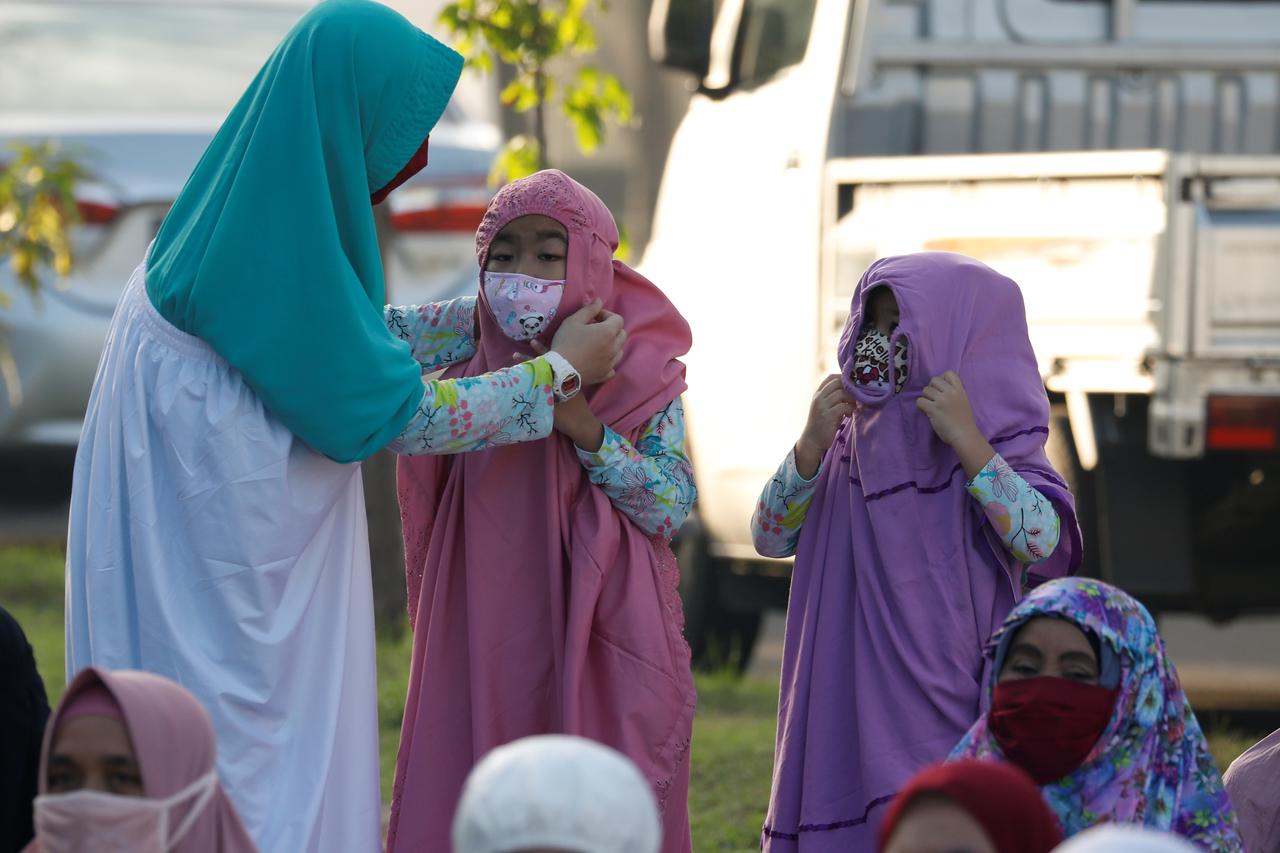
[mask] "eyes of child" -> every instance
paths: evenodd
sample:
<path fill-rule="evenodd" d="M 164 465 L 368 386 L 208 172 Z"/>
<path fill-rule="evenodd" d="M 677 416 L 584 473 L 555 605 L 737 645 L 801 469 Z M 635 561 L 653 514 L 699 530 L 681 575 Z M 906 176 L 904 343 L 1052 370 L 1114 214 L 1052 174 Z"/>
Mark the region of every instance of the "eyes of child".
<path fill-rule="evenodd" d="M 495 251 L 490 253 L 490 261 L 496 263 L 510 263 L 514 262 L 515 258 L 514 254 L 509 251 Z M 545 263 L 553 263 L 563 261 L 565 257 L 564 253 L 548 252 L 542 252 L 537 255 L 537 261 Z"/>

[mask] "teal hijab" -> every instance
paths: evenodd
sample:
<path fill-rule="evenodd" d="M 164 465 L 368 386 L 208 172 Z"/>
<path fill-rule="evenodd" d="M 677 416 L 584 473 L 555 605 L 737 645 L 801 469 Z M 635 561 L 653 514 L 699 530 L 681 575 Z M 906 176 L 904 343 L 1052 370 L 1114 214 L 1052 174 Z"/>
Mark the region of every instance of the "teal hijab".
<path fill-rule="evenodd" d="M 272 54 L 213 139 L 166 218 L 149 255 L 146 282 L 150 301 L 171 324 L 205 341 L 240 373 L 269 411 L 310 447 L 341 463 L 366 458 L 397 436 L 409 422 L 423 396 L 421 373 L 407 346 L 389 334 L 383 322 L 384 280 L 371 203 L 424 164 L 426 137 L 441 115 L 462 71 L 462 58 L 388 8 L 367 0 L 325 0 L 305 15 Z"/>

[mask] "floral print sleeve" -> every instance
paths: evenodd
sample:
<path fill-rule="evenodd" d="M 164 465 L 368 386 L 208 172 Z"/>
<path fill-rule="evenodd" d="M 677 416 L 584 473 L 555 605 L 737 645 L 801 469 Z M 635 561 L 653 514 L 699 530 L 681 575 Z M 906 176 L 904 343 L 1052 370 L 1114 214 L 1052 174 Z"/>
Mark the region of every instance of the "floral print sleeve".
<path fill-rule="evenodd" d="M 413 356 L 426 371 L 433 371 L 470 358 L 476 352 L 473 331 L 476 297 L 470 296 L 444 302 L 405 306 L 384 306 L 384 319 L 389 330 L 400 339 L 410 344 Z"/>
<path fill-rule="evenodd" d="M 538 358 L 519 365 L 474 377 L 425 381 L 423 398 L 411 422 L 388 447 L 400 455 L 450 454 L 479 450 L 543 438 L 551 434 L 554 414 L 553 371 L 546 359 Z"/>
<path fill-rule="evenodd" d="M 967 490 L 979 503 L 1007 549 L 1023 564 L 1034 564 L 1048 559 L 1057 547 L 1060 535 L 1060 518 L 1052 503 L 1026 481 L 997 453 L 978 474 L 966 484 Z"/>
<path fill-rule="evenodd" d="M 755 548 L 763 557 L 794 557 L 802 528 L 821 469 L 809 480 L 803 479 L 797 470 L 793 448 L 763 491 L 752 519 L 752 531 Z"/>
<path fill-rule="evenodd" d="M 678 399 L 656 415 L 645 427 L 634 446 L 607 426 L 600 450 L 592 454 L 578 448 L 578 455 L 592 483 L 604 490 L 614 505 L 648 535 L 670 540 L 689 515 L 696 496 L 692 467 L 688 457 L 682 403 Z"/>

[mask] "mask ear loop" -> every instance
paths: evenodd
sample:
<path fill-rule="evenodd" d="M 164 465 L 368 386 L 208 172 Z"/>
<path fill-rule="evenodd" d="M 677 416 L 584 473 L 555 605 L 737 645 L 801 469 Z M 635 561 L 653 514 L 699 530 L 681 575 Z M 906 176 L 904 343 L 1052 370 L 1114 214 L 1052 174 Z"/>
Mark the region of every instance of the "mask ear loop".
<path fill-rule="evenodd" d="M 217 791 L 218 777 L 215 768 L 180 792 L 163 801 L 165 828 L 165 851 L 174 850 L 204 812 Z M 170 809 L 193 796 L 197 797 L 174 833 L 170 836 L 167 831 L 167 827 Z"/>
<path fill-rule="evenodd" d="M 914 358 L 914 349 L 911 345 L 911 338 L 899 325 L 893 332 L 889 338 L 888 353 L 890 387 L 894 395 L 899 394 L 904 388 L 911 375 Z M 898 348 L 900 340 L 904 346 L 905 352 L 904 374 L 901 378 L 898 376 L 897 361 Z"/>

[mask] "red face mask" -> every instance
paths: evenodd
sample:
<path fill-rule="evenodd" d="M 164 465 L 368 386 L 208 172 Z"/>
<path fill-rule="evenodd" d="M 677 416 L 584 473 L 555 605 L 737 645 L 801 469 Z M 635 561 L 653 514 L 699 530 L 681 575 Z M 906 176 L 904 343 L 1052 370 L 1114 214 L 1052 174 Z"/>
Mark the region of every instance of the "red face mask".
<path fill-rule="evenodd" d="M 1104 732 L 1112 714 L 1118 690 L 1080 683 L 1056 677 L 1039 677 L 1001 683 L 996 686 L 990 717 L 990 729 L 1005 756 L 1028 772 L 1039 786 L 1058 780 L 1080 767 Z"/>

